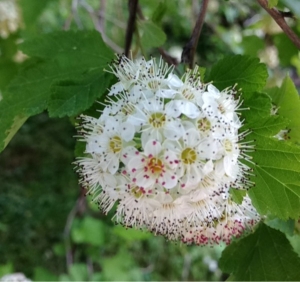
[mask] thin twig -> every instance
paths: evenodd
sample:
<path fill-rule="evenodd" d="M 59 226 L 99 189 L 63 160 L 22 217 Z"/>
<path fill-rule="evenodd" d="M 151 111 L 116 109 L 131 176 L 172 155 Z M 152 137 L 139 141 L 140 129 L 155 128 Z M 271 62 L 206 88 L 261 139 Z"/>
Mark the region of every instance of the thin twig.
<path fill-rule="evenodd" d="M 269 8 L 268 5 L 268 1 L 266 0 L 257 0 L 261 7 L 265 9 L 276 22 L 281 28 L 283 31 L 290 39 L 299 50 L 300 48 L 300 39 L 288 25 L 285 20 L 286 15 L 274 8 Z"/>
<path fill-rule="evenodd" d="M 85 192 L 82 188 L 80 195 L 71 211 L 69 212 L 63 234 L 65 243 L 66 253 L 66 264 L 68 268 L 73 264 L 73 254 L 71 246 L 70 236 L 72 224 L 77 214 L 81 215 L 83 214 L 85 209 L 86 209 L 86 201 L 84 196 Z"/>
<path fill-rule="evenodd" d="M 206 13 L 209 0 L 203 0 L 202 3 L 201 9 L 199 14 L 194 28 L 191 36 L 189 40 L 185 46 L 183 48 L 181 59 L 182 63 L 190 64 L 189 65 L 190 68 L 193 68 L 194 64 L 194 60 L 195 54 L 199 39 L 202 28 L 204 22 L 205 16 Z"/>
<path fill-rule="evenodd" d="M 78 29 L 83 29 L 83 25 L 81 21 L 80 17 L 78 13 L 78 5 L 79 0 L 73 0 L 72 3 L 72 13 L 75 21 L 77 25 Z"/>
<path fill-rule="evenodd" d="M 138 0 L 128 0 L 129 14 L 129 15 L 126 32 L 125 43 L 125 56 L 129 57 L 128 56 L 129 54 L 132 41 L 133 35 L 135 28 L 136 13 L 137 13 Z"/>
<path fill-rule="evenodd" d="M 105 18 L 104 18 L 106 7 L 106 0 L 100 0 L 100 8 L 98 12 L 98 16 L 99 20 L 98 19 L 99 24 L 104 32 L 105 28 Z"/>
<path fill-rule="evenodd" d="M 91 6 L 83 0 L 81 0 L 80 4 L 89 14 L 93 22 L 95 28 L 101 35 L 104 42 L 116 52 L 120 54 L 121 52 L 122 54 L 123 49 L 120 47 L 109 38 L 105 33 L 104 28 L 104 24 L 102 21 L 103 18 L 102 17 L 98 17 L 97 14 Z M 101 11 L 101 14 L 105 13 L 103 12 L 105 11 Z M 99 9 L 106 7 L 104 6 Z"/>

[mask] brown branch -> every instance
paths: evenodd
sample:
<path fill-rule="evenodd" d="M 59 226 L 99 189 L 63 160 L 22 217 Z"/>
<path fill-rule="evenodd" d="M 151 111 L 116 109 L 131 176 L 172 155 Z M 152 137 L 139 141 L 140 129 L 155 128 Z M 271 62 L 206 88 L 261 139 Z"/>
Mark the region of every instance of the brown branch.
<path fill-rule="evenodd" d="M 159 47 L 158 50 L 160 54 L 164 60 L 164 61 L 168 63 L 168 65 L 172 65 L 177 66 L 179 62 L 178 62 L 177 58 L 173 57 L 169 54 L 161 47 Z"/>
<path fill-rule="evenodd" d="M 168 63 L 168 65 L 172 65 L 177 66 L 179 62 L 178 61 L 175 57 L 173 57 L 165 51 L 162 47 L 158 47 L 158 50 L 160 54 L 164 60 L 164 61 Z M 144 20 L 145 20 L 145 18 L 141 9 L 140 5 L 138 5 L 137 8 L 137 14 L 139 19 Z"/>
<path fill-rule="evenodd" d="M 126 32 L 125 43 L 125 56 L 127 56 L 128 57 L 132 41 L 133 35 L 135 28 L 135 22 L 137 10 L 138 2 L 138 0 L 128 0 L 129 14 L 129 15 Z"/>
<path fill-rule="evenodd" d="M 268 6 L 268 1 L 266 0 L 257 0 L 261 7 L 265 9 L 276 22 L 281 28 L 283 31 L 290 39 L 299 50 L 300 48 L 300 39 L 288 25 L 285 20 L 286 15 L 274 8 L 271 8 L 271 10 Z"/>
<path fill-rule="evenodd" d="M 194 58 L 200 35 L 204 21 L 207 8 L 209 0 L 203 0 L 202 3 L 201 9 L 199 14 L 194 28 L 191 36 L 189 40 L 183 48 L 181 59 L 181 62 L 184 63 L 189 64 L 189 68 L 193 68 L 194 64 Z"/>

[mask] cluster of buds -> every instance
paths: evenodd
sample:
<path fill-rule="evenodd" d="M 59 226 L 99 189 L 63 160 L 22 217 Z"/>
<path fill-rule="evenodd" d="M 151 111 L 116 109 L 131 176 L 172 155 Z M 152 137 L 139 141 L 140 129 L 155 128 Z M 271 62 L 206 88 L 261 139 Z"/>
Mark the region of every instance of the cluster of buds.
<path fill-rule="evenodd" d="M 15 0 L 0 0 L 0 35 L 3 39 L 8 37 L 10 33 L 14 33 L 19 27 L 21 21 L 20 18 L 20 14 L 16 3 Z"/>
<path fill-rule="evenodd" d="M 127 227 L 146 229 L 156 234 L 163 235 L 170 240 L 179 240 L 185 243 L 203 245 L 224 242 L 228 244 L 232 238 L 240 236 L 246 228 L 255 225 L 259 220 L 259 216 L 246 195 L 241 204 L 234 203 L 230 195 L 230 189 L 247 189 L 253 184 L 249 179 L 252 170 L 246 164 L 252 160 L 246 153 L 254 149 L 252 143 L 242 141 L 248 132 L 240 132 L 242 125 L 238 112 L 241 102 L 234 88 L 219 91 L 212 83 L 205 84 L 201 82 L 198 68 L 188 71 L 180 78 L 161 60 L 157 63 L 154 59 L 133 61 L 120 55 L 111 65 L 110 71 L 120 80 L 111 87 L 101 115 L 97 118 L 83 115 L 78 129 L 80 141 L 86 142 L 86 157 L 78 159 L 76 163 L 81 185 L 86 188 L 98 203 L 103 212 L 107 213 L 116 205 L 115 221 Z"/>

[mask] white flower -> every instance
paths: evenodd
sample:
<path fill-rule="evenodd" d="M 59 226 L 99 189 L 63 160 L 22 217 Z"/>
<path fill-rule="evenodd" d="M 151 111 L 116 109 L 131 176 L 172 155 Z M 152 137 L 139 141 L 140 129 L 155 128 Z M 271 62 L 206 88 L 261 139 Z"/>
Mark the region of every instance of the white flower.
<path fill-rule="evenodd" d="M 120 80 L 110 90 L 105 106 L 99 118 L 82 116 L 82 122 L 79 126 L 79 140 L 86 143 L 85 157 L 76 160 L 77 171 L 80 175 L 80 183 L 92 194 L 102 210 L 106 214 L 116 205 L 115 221 L 125 226 L 146 229 L 156 234 L 162 235 L 171 240 L 180 240 L 188 244 L 212 244 L 222 242 L 229 243 L 232 238 L 240 236 L 244 230 L 254 225 L 260 219 L 247 195 L 241 205 L 231 201 L 229 189 L 247 189 L 254 184 L 248 179 L 252 172 L 246 163 L 251 163 L 251 157 L 246 154 L 255 148 L 250 141 L 241 141 L 249 132 L 241 132 L 242 123 L 237 112 L 241 105 L 234 89 L 226 89 L 221 92 L 211 84 L 205 85 L 201 83 L 198 69 L 190 70 L 181 78 L 175 75 L 169 67 L 160 60 L 158 64 L 152 58 L 149 62 L 142 59 L 136 62 L 121 56 L 111 65 L 111 72 Z"/>
<path fill-rule="evenodd" d="M 136 111 L 128 118 L 128 122 L 132 123 L 135 126 L 140 126 L 141 130 L 141 134 L 142 145 L 144 146 L 149 139 L 155 139 L 161 142 L 166 138 L 176 140 L 182 136 L 183 132 L 183 128 L 180 119 L 178 119 L 168 116 L 164 108 L 164 103 L 162 99 L 157 97 L 155 98 L 143 101 L 138 105 L 136 107 Z"/>
<path fill-rule="evenodd" d="M 143 188 L 149 188 L 158 183 L 164 187 L 168 189 L 175 187 L 178 181 L 178 177 L 175 173 L 175 170 L 178 165 L 178 161 L 175 154 L 171 151 L 164 151 L 159 141 L 153 140 L 155 139 L 150 139 L 146 144 L 143 152 L 136 152 L 136 156 L 130 159 L 127 165 L 128 169 L 128 173 L 130 174 L 131 178 L 136 185 Z"/>
<path fill-rule="evenodd" d="M 3 0 L 1 1 L 0 2 L 0 35 L 2 38 L 6 38 L 10 35 L 8 34 L 15 32 L 19 28 L 21 20 L 20 18 L 20 14 L 16 3 L 15 0 Z"/>

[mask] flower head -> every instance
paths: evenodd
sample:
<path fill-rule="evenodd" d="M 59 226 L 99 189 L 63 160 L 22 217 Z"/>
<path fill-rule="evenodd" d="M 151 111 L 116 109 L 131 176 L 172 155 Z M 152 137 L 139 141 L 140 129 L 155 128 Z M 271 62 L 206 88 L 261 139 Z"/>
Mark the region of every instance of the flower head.
<path fill-rule="evenodd" d="M 20 22 L 20 14 L 16 3 L 15 0 L 3 0 L 5 1 L 0 1 L 0 35 L 2 38 L 6 38 L 10 35 L 8 34 L 15 32 L 19 28 Z"/>
<path fill-rule="evenodd" d="M 241 142 L 247 133 L 241 132 L 242 123 L 237 112 L 241 103 L 234 88 L 220 91 L 212 84 L 203 84 L 200 79 L 197 68 L 188 72 L 180 79 L 161 61 L 157 64 L 154 59 L 147 61 L 143 59 L 135 62 L 121 55 L 111 67 L 111 72 L 120 80 L 111 89 L 109 102 L 98 119 L 87 116 L 82 116 L 83 123 L 79 126 L 82 141 L 86 143 L 86 157 L 77 160 L 78 172 L 81 177 L 81 184 L 88 189 L 105 213 L 117 204 L 115 221 L 127 226 L 147 229 L 154 233 L 163 235 L 169 239 L 196 244 L 229 243 L 232 237 L 239 237 L 245 229 L 259 221 L 259 217 L 251 203 L 250 197 L 246 196 L 241 204 L 237 204 L 231 199 L 229 189 L 248 189 L 252 183 L 249 179 L 250 169 L 247 164 L 251 159 L 247 154 L 253 147 L 250 142 Z"/>

